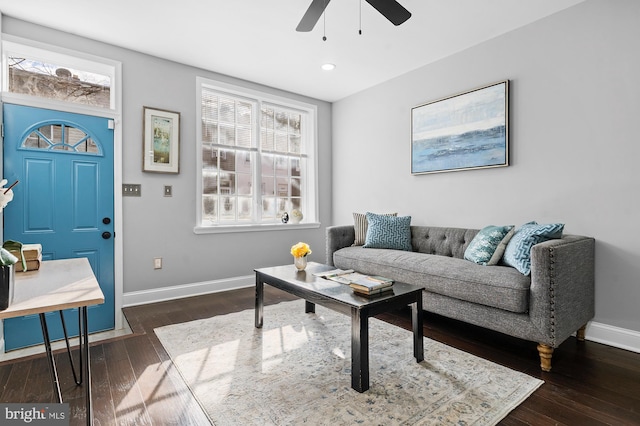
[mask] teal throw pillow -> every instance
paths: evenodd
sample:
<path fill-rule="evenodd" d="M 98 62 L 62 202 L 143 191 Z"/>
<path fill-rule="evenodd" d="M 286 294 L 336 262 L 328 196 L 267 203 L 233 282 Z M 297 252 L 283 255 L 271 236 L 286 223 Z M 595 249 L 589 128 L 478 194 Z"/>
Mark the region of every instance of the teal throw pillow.
<path fill-rule="evenodd" d="M 481 265 L 489 266 L 490 265 L 496 265 L 502 257 L 508 242 L 512 238 L 514 226 L 495 226 L 491 225 L 485 227 L 478 232 L 465 251 L 464 256 L 465 259 Z"/>
<path fill-rule="evenodd" d="M 354 222 L 354 226 L 355 236 L 353 246 L 360 246 L 364 245 L 368 228 L 368 223 L 365 214 L 359 213 L 353 213 Z M 397 216 L 397 213 L 390 213 L 388 214 L 384 214 L 384 216 Z"/>
<path fill-rule="evenodd" d="M 373 214 L 368 212 L 366 216 L 368 227 L 365 241 L 364 248 L 381 248 L 412 251 L 411 240 L 411 229 L 410 231 L 411 216 L 398 217 Z"/>
<path fill-rule="evenodd" d="M 503 263 L 515 268 L 524 275 L 529 275 L 531 271 L 531 250 L 534 245 L 548 240 L 561 238 L 564 226 L 564 224 L 557 223 L 540 225 L 535 222 L 529 222 L 517 229 L 507 245 L 503 258 Z"/>

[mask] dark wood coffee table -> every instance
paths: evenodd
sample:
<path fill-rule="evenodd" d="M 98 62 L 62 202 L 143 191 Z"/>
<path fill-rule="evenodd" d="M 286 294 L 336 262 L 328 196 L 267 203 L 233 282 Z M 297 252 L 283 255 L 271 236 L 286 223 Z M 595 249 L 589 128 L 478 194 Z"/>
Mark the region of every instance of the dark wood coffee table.
<path fill-rule="evenodd" d="M 408 284 L 396 282 L 393 286 L 393 290 L 387 294 L 371 297 L 359 296 L 347 285 L 314 276 L 313 273 L 336 269 L 331 266 L 310 262 L 305 271 L 297 271 L 294 264 L 256 269 L 255 328 L 261 328 L 263 324 L 263 309 L 264 283 L 305 299 L 305 313 L 314 313 L 316 303 L 351 317 L 352 322 L 351 353 L 352 379 L 352 388 L 359 392 L 369 390 L 368 318 L 373 316 L 412 305 L 412 324 L 414 340 L 414 356 L 417 362 L 424 360 L 422 289 Z"/>

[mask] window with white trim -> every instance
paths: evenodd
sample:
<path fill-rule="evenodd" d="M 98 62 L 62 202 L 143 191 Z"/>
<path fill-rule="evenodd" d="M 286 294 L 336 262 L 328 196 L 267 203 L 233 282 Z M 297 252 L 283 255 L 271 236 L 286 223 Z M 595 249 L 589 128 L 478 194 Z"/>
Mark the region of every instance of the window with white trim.
<path fill-rule="evenodd" d="M 2 91 L 11 98 L 27 102 L 35 98 L 43 98 L 63 103 L 81 105 L 85 107 L 108 110 L 116 110 L 116 63 L 90 55 L 71 51 L 9 36 L 3 36 L 9 40 L 2 40 Z"/>
<path fill-rule="evenodd" d="M 293 209 L 303 212 L 303 224 L 316 222 L 316 191 L 315 168 L 316 136 L 316 108 L 312 105 L 255 91 L 198 78 L 198 133 L 199 145 L 198 189 L 200 201 L 197 230 L 204 232 L 208 229 L 242 227 L 263 227 L 282 223 L 284 212 L 290 214 Z"/>

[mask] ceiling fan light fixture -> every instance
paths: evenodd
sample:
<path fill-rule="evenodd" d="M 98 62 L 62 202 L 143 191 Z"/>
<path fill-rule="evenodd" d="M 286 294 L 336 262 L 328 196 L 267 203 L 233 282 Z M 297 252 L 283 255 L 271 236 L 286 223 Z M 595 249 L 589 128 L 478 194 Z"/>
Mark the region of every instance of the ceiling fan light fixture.
<path fill-rule="evenodd" d="M 411 17 L 411 13 L 395 0 L 364 0 L 370 5 L 396 26 L 400 25 Z M 323 16 L 326 8 L 331 0 L 313 0 L 296 28 L 297 32 L 311 32 L 322 15 Z"/>
<path fill-rule="evenodd" d="M 331 71 L 335 69 L 336 67 L 336 65 L 332 63 L 326 63 L 321 66 L 321 68 L 325 71 Z"/>

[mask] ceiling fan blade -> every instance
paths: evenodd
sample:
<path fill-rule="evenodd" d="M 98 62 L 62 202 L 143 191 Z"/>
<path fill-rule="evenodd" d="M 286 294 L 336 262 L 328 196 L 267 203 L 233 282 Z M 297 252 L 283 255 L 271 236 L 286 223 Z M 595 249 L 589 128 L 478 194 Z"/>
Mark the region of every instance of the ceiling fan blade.
<path fill-rule="evenodd" d="M 321 16 L 324 11 L 330 0 L 313 0 L 309 7 L 302 18 L 300 22 L 296 28 L 296 31 L 301 32 L 308 32 L 312 30 Z"/>
<path fill-rule="evenodd" d="M 394 0 L 365 0 L 377 10 L 391 22 L 397 26 L 403 23 L 411 17 L 411 13 L 396 1 Z"/>

